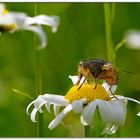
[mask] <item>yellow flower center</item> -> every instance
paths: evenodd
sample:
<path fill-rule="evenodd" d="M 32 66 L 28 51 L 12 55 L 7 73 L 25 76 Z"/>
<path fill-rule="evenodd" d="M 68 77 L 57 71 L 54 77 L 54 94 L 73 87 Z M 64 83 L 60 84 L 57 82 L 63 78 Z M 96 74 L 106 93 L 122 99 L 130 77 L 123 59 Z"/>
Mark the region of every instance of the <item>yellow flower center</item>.
<path fill-rule="evenodd" d="M 6 9 L 3 10 L 3 15 L 5 15 L 9 13 L 10 12 Z"/>
<path fill-rule="evenodd" d="M 11 24 L 0 25 L 0 32 L 2 32 L 11 31 L 17 28 L 17 24 L 15 23 L 9 23 Z M 2 13 L 4 16 L 8 16 L 6 15 L 10 13 L 9 12 L 7 9 L 4 9 Z"/>
<path fill-rule="evenodd" d="M 109 95 L 102 85 L 98 84 L 96 88 L 95 89 L 95 84 L 84 84 L 78 91 L 78 87 L 80 87 L 76 85 L 71 88 L 65 96 L 65 100 L 66 98 L 69 102 L 73 102 L 72 101 L 81 99 L 86 98 L 88 102 L 90 102 L 96 99 L 109 100 L 110 100 L 110 96 Z"/>
<path fill-rule="evenodd" d="M 17 24 L 15 23 L 11 24 L 5 25 L 0 25 L 0 31 L 4 32 L 9 31 L 11 31 L 17 28 Z"/>

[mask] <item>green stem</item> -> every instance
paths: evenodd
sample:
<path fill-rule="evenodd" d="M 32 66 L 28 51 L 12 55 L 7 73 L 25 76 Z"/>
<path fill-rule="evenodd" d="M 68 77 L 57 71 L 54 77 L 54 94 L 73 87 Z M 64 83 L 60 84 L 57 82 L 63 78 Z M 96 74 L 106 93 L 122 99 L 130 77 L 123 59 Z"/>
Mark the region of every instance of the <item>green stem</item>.
<path fill-rule="evenodd" d="M 35 73 L 36 89 L 36 96 L 40 95 L 42 92 L 42 51 L 37 49 L 36 42 L 37 44 L 36 35 L 34 35 L 34 41 L 35 57 Z M 43 132 L 43 115 L 41 114 L 37 114 L 37 137 L 41 137 Z M 35 3 L 35 16 L 37 13 L 37 3 Z"/>
<path fill-rule="evenodd" d="M 113 23 L 115 15 L 115 3 L 112 3 L 112 23 Z"/>
<path fill-rule="evenodd" d="M 36 51 L 35 49 L 35 62 L 36 60 L 35 64 L 36 63 L 35 67 L 36 71 L 35 70 L 36 78 L 36 94 L 37 96 L 41 94 L 42 92 L 42 62 L 41 64 L 42 60 L 42 52 L 40 51 L 35 47 Z M 42 135 L 43 129 L 42 131 L 43 127 L 43 115 L 39 113 L 37 115 L 37 137 L 41 137 Z"/>
<path fill-rule="evenodd" d="M 115 52 L 116 52 L 126 43 L 126 39 L 123 39 L 122 41 L 117 44 L 115 48 Z"/>
<path fill-rule="evenodd" d="M 84 132 L 85 137 L 90 137 L 90 126 L 84 126 L 84 128 L 85 134 Z"/>
<path fill-rule="evenodd" d="M 113 48 L 112 40 L 111 36 L 112 32 L 112 20 L 111 13 L 110 4 L 108 3 L 104 3 L 104 7 L 105 19 L 105 23 L 106 37 L 106 41 L 107 51 L 107 55 L 108 61 L 110 61 L 114 63 L 115 63 L 115 54 Z"/>

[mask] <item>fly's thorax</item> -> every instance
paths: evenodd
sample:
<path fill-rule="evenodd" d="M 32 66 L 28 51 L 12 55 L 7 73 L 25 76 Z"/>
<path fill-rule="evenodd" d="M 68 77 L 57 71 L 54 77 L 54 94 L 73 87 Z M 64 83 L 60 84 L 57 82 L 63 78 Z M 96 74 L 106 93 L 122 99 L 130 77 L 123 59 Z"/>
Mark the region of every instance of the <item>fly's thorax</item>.
<path fill-rule="evenodd" d="M 101 79 L 105 80 L 108 84 L 113 85 L 118 83 L 118 73 L 116 69 L 112 67 L 107 70 L 102 70 L 102 72 L 100 74 L 100 79 Z"/>

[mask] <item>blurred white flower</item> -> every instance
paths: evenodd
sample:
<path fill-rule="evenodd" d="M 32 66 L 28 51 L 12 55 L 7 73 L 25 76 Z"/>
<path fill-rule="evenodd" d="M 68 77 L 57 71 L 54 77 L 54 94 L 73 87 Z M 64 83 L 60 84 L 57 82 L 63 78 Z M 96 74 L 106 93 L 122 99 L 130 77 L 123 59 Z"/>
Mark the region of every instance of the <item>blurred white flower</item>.
<path fill-rule="evenodd" d="M 140 49 L 140 31 L 136 30 L 130 30 L 126 32 L 125 37 L 127 45 L 127 47 L 134 49 Z"/>
<path fill-rule="evenodd" d="M 34 104 L 34 108 L 31 113 L 31 119 L 33 122 L 37 122 L 36 121 L 35 117 L 38 110 L 41 114 L 43 112 L 42 108 L 45 104 L 46 109 L 50 112 L 50 106 L 53 105 L 54 113 L 56 117 L 55 118 L 49 125 L 48 127 L 51 129 L 55 128 L 58 124 L 63 122 L 63 120 L 72 110 L 76 113 L 81 113 L 81 123 L 85 126 L 90 125 L 94 125 L 94 123 L 93 118 L 96 110 L 98 109 L 101 117 L 106 126 L 105 127 L 102 133 L 103 134 L 114 134 L 117 130 L 119 126 L 124 124 L 127 111 L 126 105 L 128 100 L 135 102 L 139 104 L 140 104 L 137 100 L 130 98 L 117 95 L 115 96 L 119 99 L 113 98 L 115 97 L 110 96 L 110 93 L 108 93 L 108 89 L 104 89 L 108 86 L 103 86 L 98 84 L 96 89 L 94 89 L 94 85 L 90 85 L 86 83 L 78 90 L 78 86 L 73 86 L 68 92 L 65 96 L 58 95 L 46 94 L 38 96 L 38 98 L 29 104 L 26 111 L 30 116 L 29 112 L 29 108 Z M 78 76 L 69 76 L 73 82 L 74 83 L 78 80 Z M 60 111 L 60 107 L 65 107 L 61 112 Z"/>
<path fill-rule="evenodd" d="M 0 4 L 0 32 L 13 32 L 19 30 L 29 30 L 35 32 L 39 37 L 41 41 L 40 49 L 45 48 L 47 44 L 47 38 L 45 33 L 41 27 L 41 25 L 47 25 L 51 27 L 53 33 L 55 33 L 59 24 L 59 20 L 60 20 L 58 16 L 54 16 L 40 15 L 33 17 L 28 17 L 25 13 L 11 12 L 10 10 L 10 12 L 6 9 L 4 4 Z"/>

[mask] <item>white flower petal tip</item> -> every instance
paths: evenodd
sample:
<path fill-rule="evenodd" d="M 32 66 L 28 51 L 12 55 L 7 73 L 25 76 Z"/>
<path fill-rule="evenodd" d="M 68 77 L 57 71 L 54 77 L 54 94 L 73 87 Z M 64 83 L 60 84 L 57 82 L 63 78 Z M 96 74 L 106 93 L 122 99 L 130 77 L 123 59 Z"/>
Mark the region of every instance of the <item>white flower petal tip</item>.
<path fill-rule="evenodd" d="M 50 108 L 53 103 L 54 111 L 54 112 L 56 116 L 59 112 L 60 107 L 63 106 L 67 106 L 68 108 L 68 110 L 67 109 L 66 107 L 66 111 L 64 109 L 64 115 L 65 113 L 66 112 L 69 110 L 69 105 L 68 101 L 64 98 L 64 96 L 59 95 L 45 94 L 43 95 L 39 95 L 37 99 L 33 101 L 27 106 L 26 112 L 29 116 L 30 115 L 31 118 L 32 122 L 36 122 L 35 118 L 37 111 L 41 113 L 43 113 L 42 107 L 45 106 L 48 112 L 52 112 L 50 110 Z M 29 110 L 32 105 L 34 105 L 34 109 L 32 110 L 31 115 L 29 112 Z"/>
<path fill-rule="evenodd" d="M 42 25 L 47 25 L 51 27 L 53 33 L 55 33 L 57 30 L 57 28 L 60 22 L 60 18 L 57 16 L 52 16 L 42 15 L 38 15 L 40 16 L 31 17 L 33 18 L 29 17 L 28 17 L 25 23 L 27 25 L 31 25 L 35 24 Z"/>
<path fill-rule="evenodd" d="M 101 134 L 102 135 L 106 134 L 111 135 L 115 134 L 118 129 L 118 126 L 114 124 L 113 125 L 109 123 L 110 124 L 107 124 Z"/>
<path fill-rule="evenodd" d="M 81 122 L 84 126 L 88 126 L 89 125 L 87 121 L 85 120 L 83 116 L 80 117 Z"/>
<path fill-rule="evenodd" d="M 136 30 L 130 30 L 128 31 L 127 31 L 125 35 L 127 46 L 129 48 L 136 49 L 140 49 L 140 31 Z"/>
<path fill-rule="evenodd" d="M 54 105 L 53 108 L 54 108 L 54 112 L 55 116 L 57 116 L 59 112 L 60 108 L 60 106 L 56 105 Z"/>
<path fill-rule="evenodd" d="M 46 48 L 47 44 L 48 43 L 47 38 L 45 33 L 41 27 L 42 26 L 28 26 L 23 28 L 26 30 L 29 30 L 35 32 L 39 37 L 41 44 L 40 42 L 40 46 L 39 44 L 37 49 L 40 50 Z"/>
<path fill-rule="evenodd" d="M 52 130 L 53 129 L 60 123 L 61 123 L 63 118 L 72 110 L 72 106 L 70 103 L 63 111 L 58 114 L 54 120 L 52 120 L 48 127 L 48 128 Z"/>
<path fill-rule="evenodd" d="M 135 115 L 140 116 L 140 112 Z"/>
<path fill-rule="evenodd" d="M 68 77 L 72 80 L 73 85 L 75 85 L 77 82 L 79 78 L 79 76 L 73 76 L 69 75 Z M 82 84 L 85 79 L 84 75 L 80 81 L 80 84 Z M 86 80 L 85 83 L 87 82 Z"/>
<path fill-rule="evenodd" d="M 51 113 L 51 109 L 49 108 L 51 108 L 51 104 L 50 103 L 46 103 L 45 105 L 46 109 L 49 113 Z"/>
<path fill-rule="evenodd" d="M 31 120 L 32 122 L 36 122 L 35 117 L 38 110 L 35 108 L 34 108 L 31 114 Z"/>
<path fill-rule="evenodd" d="M 30 115 L 29 110 L 29 108 L 33 105 L 35 101 L 33 101 L 27 106 L 26 111 L 26 112 L 29 116 Z"/>

